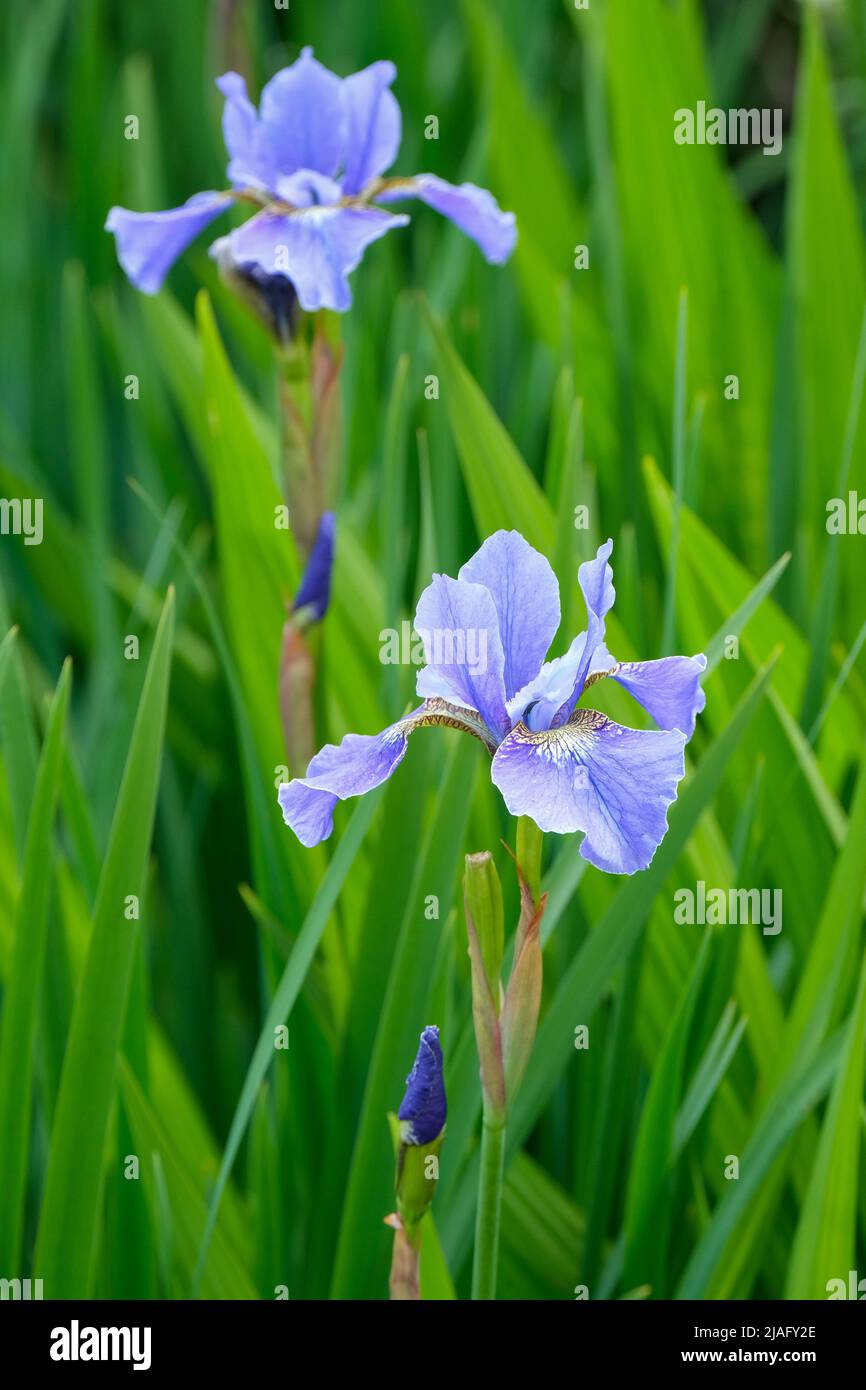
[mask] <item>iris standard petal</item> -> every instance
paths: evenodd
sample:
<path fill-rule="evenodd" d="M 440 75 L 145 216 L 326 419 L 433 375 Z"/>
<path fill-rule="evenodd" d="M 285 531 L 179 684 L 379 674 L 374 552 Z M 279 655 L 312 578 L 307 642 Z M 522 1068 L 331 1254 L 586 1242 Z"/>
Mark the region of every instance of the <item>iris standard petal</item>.
<path fill-rule="evenodd" d="M 593 660 L 597 650 L 603 646 L 605 631 L 605 617 L 615 601 L 615 592 L 612 580 L 612 569 L 608 562 L 614 543 L 609 538 L 598 550 L 594 559 L 579 566 L 578 579 L 587 609 L 587 626 L 583 650 L 576 670 L 574 686 L 569 696 L 553 720 L 555 726 L 565 723 L 572 713 L 582 692 L 587 677 L 593 668 Z"/>
<path fill-rule="evenodd" d="M 492 777 L 512 815 L 529 815 L 542 830 L 560 833 L 584 831 L 580 854 L 605 872 L 630 874 L 647 867 L 667 829 L 667 812 L 684 772 L 685 735 L 679 731 L 639 731 L 620 726 L 594 710 L 578 710 L 567 724 L 555 729 L 534 733 L 520 723 L 499 746 L 492 763 Z"/>
<path fill-rule="evenodd" d="M 115 235 L 118 261 L 135 288 L 145 293 L 154 294 L 160 289 L 166 274 L 174 262 L 197 235 L 231 204 L 232 197 L 226 193 L 206 192 L 195 195 L 179 208 L 149 213 L 138 213 L 116 206 L 110 209 L 104 228 Z"/>
<path fill-rule="evenodd" d="M 513 725 L 522 718 L 531 730 L 541 730 L 550 728 L 557 713 L 572 691 L 586 645 L 587 633 L 583 631 L 574 638 L 567 652 L 560 657 L 545 663 L 536 677 L 519 690 L 506 706 Z M 591 657 L 588 675 L 606 671 L 617 665 L 602 642 Z"/>
<path fill-rule="evenodd" d="M 649 713 L 662 730 L 678 729 L 690 738 L 694 731 L 696 717 L 705 707 L 706 699 L 700 680 L 706 668 L 706 658 L 702 653 L 693 657 L 675 656 L 643 662 L 618 663 L 607 673 L 625 688 Z"/>
<path fill-rule="evenodd" d="M 400 108 L 390 88 L 396 76 L 396 67 L 389 61 L 379 61 L 345 79 L 343 83 L 347 122 L 345 168 L 343 180 L 344 191 L 349 195 L 360 193 L 371 181 L 391 167 L 398 153 L 402 134 L 402 120 Z"/>
<path fill-rule="evenodd" d="M 517 236 L 515 215 L 510 212 L 503 212 L 491 193 L 471 183 L 454 185 L 432 174 L 423 174 L 400 182 L 376 195 L 377 201 L 390 202 L 418 198 L 453 222 L 458 228 L 477 243 L 489 263 L 502 264 L 510 257 L 516 244 Z"/>
<path fill-rule="evenodd" d="M 458 580 L 484 585 L 492 595 L 499 620 L 499 631 L 504 653 L 504 677 L 507 699 L 537 674 L 559 626 L 561 613 L 558 582 L 547 559 L 532 547 L 518 532 L 501 530 L 490 536 L 459 571 Z"/>
<path fill-rule="evenodd" d="M 256 264 L 267 274 L 283 273 L 293 282 L 302 308 L 311 312 L 323 307 L 342 312 L 351 306 L 352 298 L 347 276 L 357 267 L 367 246 L 394 227 L 404 225 L 408 219 L 404 216 L 394 216 L 377 209 L 312 207 L 296 213 L 283 215 L 262 211 L 228 235 L 233 260 L 239 265 Z"/>
<path fill-rule="evenodd" d="M 443 1075 L 443 1060 L 438 1027 L 430 1025 L 423 1030 L 414 1064 L 406 1082 L 406 1090 L 398 1111 L 398 1118 L 401 1123 L 401 1137 L 404 1143 L 417 1146 L 432 1143 L 441 1133 L 446 1123 L 447 1106 Z"/>
<path fill-rule="evenodd" d="M 468 732 L 493 751 L 486 727 L 475 711 L 458 708 L 440 699 L 426 700 L 420 708 L 374 736 L 347 734 L 339 745 L 326 745 L 312 758 L 304 777 L 279 786 L 278 797 L 284 820 L 307 848 L 329 837 L 333 828 L 333 811 L 338 801 L 366 793 L 387 780 L 402 760 L 411 734 L 421 727 L 444 726 Z"/>
<path fill-rule="evenodd" d="M 498 740 L 511 727 L 505 707 L 504 657 L 495 602 L 486 586 L 437 574 L 420 597 L 413 626 L 423 642 L 427 665 L 418 674 L 416 688 L 418 695 L 445 698 L 477 711 Z"/>
<path fill-rule="evenodd" d="M 277 171 L 262 154 L 257 111 L 248 96 L 245 79 L 239 74 L 231 71 L 216 79 L 216 86 L 225 98 L 222 120 L 223 135 L 229 158 L 227 174 L 235 187 L 253 186 L 262 189 L 272 189 Z"/>
<path fill-rule="evenodd" d="M 303 169 L 288 175 L 282 175 L 277 178 L 274 189 L 280 199 L 296 208 L 307 208 L 317 205 L 335 205 L 340 201 L 342 190 L 336 181 L 314 171 Z"/>
<path fill-rule="evenodd" d="M 277 73 L 262 90 L 259 111 L 261 152 L 282 175 L 290 174 L 299 169 L 310 169 L 333 178 L 343 161 L 346 137 L 346 109 L 342 80 L 318 62 L 309 47 L 304 49 L 295 63 Z"/>

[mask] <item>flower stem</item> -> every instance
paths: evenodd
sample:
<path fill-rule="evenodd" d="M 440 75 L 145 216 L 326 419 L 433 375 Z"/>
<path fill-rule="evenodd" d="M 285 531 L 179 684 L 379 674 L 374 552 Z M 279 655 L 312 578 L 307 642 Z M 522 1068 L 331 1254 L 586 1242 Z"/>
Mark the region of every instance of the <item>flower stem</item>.
<path fill-rule="evenodd" d="M 417 1232 L 409 1233 L 402 1225 L 398 1225 L 395 1230 L 391 1272 L 389 1281 L 390 1301 L 420 1301 L 419 1259 L 420 1241 Z"/>
<path fill-rule="evenodd" d="M 540 895 L 543 833 L 530 817 L 525 816 L 518 818 L 516 834 L 516 856 L 518 864 L 531 891 L 534 902 L 538 902 Z"/>
<path fill-rule="evenodd" d="M 497 1273 L 500 1220 L 506 1131 L 504 1121 L 492 1122 L 485 1116 L 482 1128 L 481 1156 L 471 1296 L 472 1300 L 495 1300 Z"/>

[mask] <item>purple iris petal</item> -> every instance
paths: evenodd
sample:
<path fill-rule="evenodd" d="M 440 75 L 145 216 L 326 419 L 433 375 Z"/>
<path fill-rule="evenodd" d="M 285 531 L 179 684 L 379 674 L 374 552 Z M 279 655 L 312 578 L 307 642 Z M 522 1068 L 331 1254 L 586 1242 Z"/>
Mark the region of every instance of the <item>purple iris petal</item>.
<path fill-rule="evenodd" d="M 336 181 L 314 171 L 303 169 L 292 174 L 278 177 L 275 184 L 275 191 L 280 199 L 296 208 L 307 208 L 318 205 L 334 205 L 339 202 L 342 195 L 340 186 Z"/>
<path fill-rule="evenodd" d="M 550 729 L 556 715 L 573 690 L 578 670 L 581 665 L 588 635 L 582 631 L 573 641 L 565 654 L 543 665 L 538 675 L 518 691 L 508 703 L 508 711 L 513 724 L 522 718 L 531 730 Z M 588 674 L 610 670 L 616 664 L 602 642 L 590 660 Z"/>
<path fill-rule="evenodd" d="M 597 549 L 596 559 L 584 563 L 579 567 L 578 579 L 587 608 L 587 626 L 585 642 L 577 668 L 574 685 L 571 694 L 554 719 L 554 726 L 564 723 L 572 713 L 580 697 L 587 677 L 590 673 L 597 649 L 602 648 L 605 632 L 605 616 L 614 603 L 615 595 L 612 579 L 612 569 L 608 562 L 613 546 L 613 540 L 609 539 Z"/>
<path fill-rule="evenodd" d="M 404 725 L 411 722 L 412 715 L 407 722 L 402 720 L 375 736 L 347 734 L 339 745 L 325 745 L 309 764 L 305 777 L 279 786 L 278 797 L 285 823 L 291 827 L 303 845 L 311 847 L 330 836 L 333 826 L 333 811 L 337 801 L 364 794 L 388 779 L 406 754 L 408 736 Z"/>
<path fill-rule="evenodd" d="M 309 609 L 311 621 L 321 621 L 329 605 L 334 550 L 335 520 L 333 512 L 325 512 L 321 518 L 315 541 L 293 606 L 296 611 Z"/>
<path fill-rule="evenodd" d="M 688 737 L 693 734 L 697 714 L 705 708 L 706 698 L 699 681 L 706 668 L 706 656 L 700 654 L 693 657 L 675 656 L 644 662 L 618 663 L 610 673 L 611 677 L 624 687 L 649 713 L 662 730 L 678 729 Z"/>
<path fill-rule="evenodd" d="M 438 697 L 477 711 L 498 740 L 511 725 L 505 707 L 504 665 L 505 660 L 494 598 L 485 586 L 436 574 L 417 604 L 414 628 L 423 641 L 427 665 L 419 673 L 415 689 L 419 696 Z"/>
<path fill-rule="evenodd" d="M 234 72 L 227 72 L 216 80 L 216 85 L 225 98 L 222 120 L 223 135 L 229 157 L 228 176 L 235 187 L 253 186 L 263 190 L 270 187 L 276 170 L 263 155 L 259 135 L 258 113 L 249 98 L 244 77 Z"/>
<path fill-rule="evenodd" d="M 262 89 L 259 112 L 261 146 L 272 165 L 285 175 L 307 168 L 333 178 L 343 162 L 346 142 L 346 114 L 342 80 L 314 59 L 311 48 L 306 47 L 293 65 L 277 73 Z"/>
<path fill-rule="evenodd" d="M 489 262 L 495 264 L 503 264 L 513 252 L 517 237 L 515 215 L 510 212 L 503 212 L 493 196 L 487 191 L 471 183 L 454 185 L 432 174 L 424 174 L 407 180 L 376 195 L 378 201 L 391 202 L 417 198 L 452 221 L 458 228 L 476 242 Z"/>
<path fill-rule="evenodd" d="M 396 158 L 401 141 L 402 123 L 400 108 L 390 88 L 396 76 L 396 68 L 392 62 L 379 61 L 343 80 L 343 89 L 348 121 L 346 162 L 343 180 L 344 191 L 348 194 L 359 194 L 370 182 L 390 168 Z"/>
<path fill-rule="evenodd" d="M 231 195 L 207 191 L 196 195 L 181 207 L 153 213 L 138 213 L 116 206 L 110 209 L 104 228 L 115 235 L 118 259 L 129 279 L 140 291 L 150 294 L 158 292 L 170 267 L 196 236 L 232 203 Z"/>
<path fill-rule="evenodd" d="M 533 733 L 518 725 L 499 747 L 493 759 L 492 777 L 512 815 L 529 815 L 542 830 L 560 833 L 584 831 L 580 854 L 605 872 L 629 874 L 647 867 L 667 829 L 667 808 L 675 798 L 677 784 L 684 774 L 685 735 L 679 731 L 639 731 L 620 726 L 594 710 L 580 710 L 569 723 L 555 729 Z"/>
<path fill-rule="evenodd" d="M 443 1075 L 443 1058 L 437 1026 L 426 1026 L 422 1033 L 415 1061 L 406 1083 L 406 1090 L 398 1112 L 403 1142 L 414 1146 L 429 1144 L 441 1134 L 446 1122 L 447 1106 Z"/>
<path fill-rule="evenodd" d="M 367 246 L 395 226 L 404 225 L 408 218 L 394 216 L 377 209 L 322 207 L 314 206 L 292 215 L 278 215 L 262 211 L 228 235 L 234 263 L 241 265 L 255 264 L 268 274 L 283 273 L 294 283 L 302 309 L 309 311 L 327 308 L 342 312 L 350 307 L 353 299 L 347 277 L 359 263 Z"/>
<path fill-rule="evenodd" d="M 548 560 L 532 548 L 517 531 L 499 531 L 485 541 L 477 552 L 459 571 L 459 580 L 484 585 L 492 595 L 496 609 L 505 660 L 504 675 L 506 694 L 509 698 L 537 673 L 560 623 L 561 614 L 558 583 Z"/>

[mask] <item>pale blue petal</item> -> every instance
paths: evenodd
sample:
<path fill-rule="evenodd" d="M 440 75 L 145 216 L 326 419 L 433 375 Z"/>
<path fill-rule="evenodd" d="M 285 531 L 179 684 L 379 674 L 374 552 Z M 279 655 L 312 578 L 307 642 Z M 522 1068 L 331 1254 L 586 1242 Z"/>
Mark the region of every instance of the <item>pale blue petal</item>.
<path fill-rule="evenodd" d="M 459 572 L 459 580 L 484 585 L 492 595 L 499 621 L 499 631 L 504 653 L 504 675 L 506 695 L 509 699 L 538 672 L 560 623 L 560 604 L 558 583 L 549 562 L 516 531 L 501 530 L 490 536 Z"/>
<path fill-rule="evenodd" d="M 585 649 L 587 634 L 583 632 L 573 639 L 569 649 L 564 655 L 544 664 L 536 677 L 519 691 L 508 703 L 508 711 L 513 725 L 522 718 L 531 730 L 541 730 L 549 728 L 562 705 L 570 696 Z M 607 671 L 616 664 L 603 642 L 596 649 L 591 659 L 588 674 Z"/>
<path fill-rule="evenodd" d="M 340 185 L 334 180 L 308 169 L 302 169 L 288 175 L 282 175 L 277 178 L 274 191 L 281 200 L 297 208 L 307 208 L 318 205 L 332 206 L 338 203 L 342 195 Z"/>
<path fill-rule="evenodd" d="M 194 238 L 231 204 L 232 197 L 225 193 L 208 192 L 195 195 L 180 207 L 158 212 L 138 213 L 116 206 L 110 209 L 104 228 L 114 234 L 119 263 L 132 283 L 142 292 L 152 294 L 158 292 L 169 269 Z"/>
<path fill-rule="evenodd" d="M 344 312 L 351 306 L 352 298 L 347 276 L 357 267 L 367 246 L 393 228 L 406 224 L 406 217 L 396 217 L 377 209 L 312 207 L 299 213 L 284 215 L 261 212 L 230 234 L 228 240 L 233 261 L 239 266 L 256 265 L 267 274 L 285 274 L 294 284 L 301 307 L 310 312 L 323 308 Z"/>
<path fill-rule="evenodd" d="M 338 801 L 366 793 L 390 777 L 405 755 L 407 746 L 406 721 L 401 721 L 375 736 L 347 734 L 339 745 L 326 745 L 311 760 L 305 776 L 278 787 L 278 797 L 284 820 L 305 847 L 312 847 L 330 836 L 333 828 L 333 811 Z"/>
<path fill-rule="evenodd" d="M 342 80 L 314 59 L 311 48 L 305 48 L 295 63 L 277 73 L 262 89 L 259 112 L 262 153 L 273 167 L 286 176 L 299 169 L 312 170 L 331 177 L 336 175 L 343 161 L 346 141 L 346 107 Z"/>
<path fill-rule="evenodd" d="M 677 785 L 684 773 L 685 735 L 679 731 L 639 731 L 620 726 L 594 710 L 580 710 L 563 727 L 534 733 L 519 724 L 498 747 L 492 763 L 492 780 L 502 793 L 510 813 L 530 816 L 542 830 L 560 833 L 584 831 L 580 854 L 605 872 L 629 874 L 647 867 L 666 832 L 668 808 L 676 796 Z"/>
<path fill-rule="evenodd" d="M 456 186 L 432 174 L 424 174 L 404 181 L 376 195 L 378 201 L 389 202 L 417 198 L 452 221 L 458 228 L 476 242 L 489 262 L 495 264 L 503 264 L 513 252 L 517 240 L 516 221 L 513 213 L 502 211 L 491 193 L 471 183 Z"/>
<path fill-rule="evenodd" d="M 278 797 L 284 819 L 305 846 L 311 847 L 329 836 L 333 828 L 333 811 L 338 801 L 367 793 L 390 777 L 405 755 L 409 736 L 419 728 L 441 726 L 463 730 L 478 739 L 493 752 L 488 732 L 476 714 L 467 714 L 452 704 L 435 698 L 375 736 L 346 735 L 339 745 L 326 745 L 311 761 L 304 777 L 279 786 Z"/>
<path fill-rule="evenodd" d="M 554 725 L 565 723 L 573 711 L 580 697 L 587 677 L 591 672 L 596 651 L 602 647 L 605 634 L 605 617 L 615 601 L 615 592 L 612 580 L 612 569 L 608 562 L 614 544 L 609 538 L 598 550 L 595 559 L 584 563 L 579 567 L 578 578 L 587 609 L 587 626 L 584 647 L 576 670 L 574 685 L 570 695 L 553 720 Z"/>
<path fill-rule="evenodd" d="M 694 731 L 696 716 L 705 708 L 706 698 L 700 682 L 706 667 L 706 658 L 702 653 L 693 657 L 675 656 L 644 662 L 619 663 L 609 672 L 610 676 L 625 688 L 647 711 L 662 729 L 678 729 L 690 738 Z"/>
<path fill-rule="evenodd" d="M 400 108 L 390 88 L 396 76 L 394 64 L 388 61 L 380 61 L 345 79 L 343 85 L 347 115 L 347 134 L 345 168 L 343 179 L 344 192 L 351 195 L 359 193 L 374 179 L 386 171 L 394 162 L 401 142 L 402 122 Z"/>
<path fill-rule="evenodd" d="M 497 741 L 510 726 L 505 707 L 504 658 L 497 613 L 492 595 L 486 586 L 435 574 L 432 582 L 419 598 L 414 626 L 424 645 L 427 666 L 419 672 L 416 689 L 419 695 L 445 698 L 478 712 Z"/>
<path fill-rule="evenodd" d="M 272 190 L 278 172 L 263 152 L 256 108 L 248 97 L 245 79 L 236 72 L 228 72 L 216 79 L 216 85 L 225 99 L 222 120 L 223 135 L 229 157 L 228 176 L 234 187 L 253 187 L 263 190 Z"/>

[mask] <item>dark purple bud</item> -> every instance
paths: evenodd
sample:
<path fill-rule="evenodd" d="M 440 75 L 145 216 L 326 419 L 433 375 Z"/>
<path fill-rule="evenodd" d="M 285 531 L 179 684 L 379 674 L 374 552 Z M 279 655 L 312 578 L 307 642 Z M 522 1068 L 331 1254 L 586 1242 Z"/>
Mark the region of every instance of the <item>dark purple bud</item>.
<path fill-rule="evenodd" d="M 407 1079 L 405 1095 L 398 1111 L 398 1118 L 401 1123 L 401 1137 L 404 1143 L 416 1146 L 429 1144 L 441 1134 L 446 1122 L 447 1108 L 443 1076 L 443 1059 L 437 1026 L 426 1026 L 422 1033 L 415 1062 Z"/>
<path fill-rule="evenodd" d="M 293 606 L 294 612 L 305 620 L 305 625 L 320 621 L 326 613 L 329 604 L 335 537 L 335 518 L 333 512 L 325 512 L 321 517 L 315 541 Z"/>
<path fill-rule="evenodd" d="M 282 347 L 288 347 L 295 337 L 298 330 L 300 311 L 296 290 L 291 280 L 282 273 L 269 273 L 253 262 L 239 264 L 232 255 L 229 238 L 225 237 L 214 243 L 211 253 L 217 263 L 221 278 L 232 291 L 264 324 L 271 334 Z"/>

